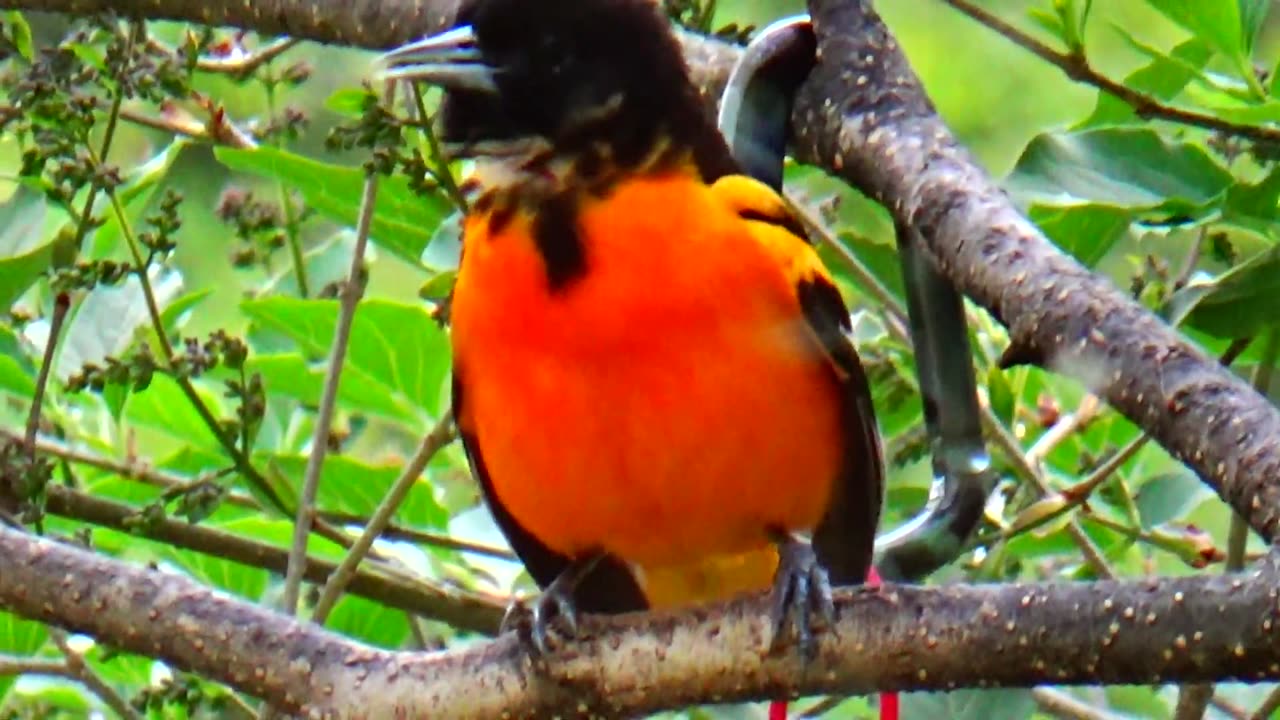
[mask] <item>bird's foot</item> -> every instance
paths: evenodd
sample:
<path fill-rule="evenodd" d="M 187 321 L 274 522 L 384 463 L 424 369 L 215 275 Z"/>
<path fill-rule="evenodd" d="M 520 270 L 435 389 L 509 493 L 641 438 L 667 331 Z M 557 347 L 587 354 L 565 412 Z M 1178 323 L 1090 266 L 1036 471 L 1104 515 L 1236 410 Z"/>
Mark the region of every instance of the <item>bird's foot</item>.
<path fill-rule="evenodd" d="M 807 661 L 816 657 L 817 644 L 813 635 L 813 622 L 816 617 L 828 627 L 833 627 L 835 614 L 831 583 L 827 572 L 820 563 L 811 545 L 786 533 L 780 533 L 776 541 L 779 555 L 779 563 L 773 583 L 771 616 L 772 636 L 768 651 L 773 652 L 780 649 L 788 618 L 794 612 L 796 634 L 802 657 Z"/>
<path fill-rule="evenodd" d="M 514 600 L 507 610 L 500 628 L 500 632 L 514 631 L 531 659 L 540 660 L 552 651 L 553 639 L 571 640 L 576 637 L 578 630 L 578 611 L 573 596 L 580 581 L 600 560 L 599 556 L 577 560 L 567 568 L 535 599 L 527 603 L 519 599 Z"/>

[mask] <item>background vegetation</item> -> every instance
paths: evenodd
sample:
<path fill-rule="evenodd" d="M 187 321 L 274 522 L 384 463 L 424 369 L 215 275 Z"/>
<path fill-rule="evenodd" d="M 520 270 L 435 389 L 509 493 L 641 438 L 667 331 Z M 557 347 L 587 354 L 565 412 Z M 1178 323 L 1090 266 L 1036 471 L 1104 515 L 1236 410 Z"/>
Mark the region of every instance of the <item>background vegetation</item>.
<path fill-rule="evenodd" d="M 3 105 L 0 110 L 0 349 L 0 479 L 21 489 L 25 502 L 6 519 L 138 562 L 154 562 L 253 601 L 288 607 L 291 589 L 272 562 L 292 546 L 292 509 L 303 492 L 329 349 L 339 326 L 339 283 L 348 271 L 369 158 L 397 173 L 380 182 L 371 228 L 363 299 L 356 314 L 315 506 L 335 538 L 368 523 L 412 456 L 431 458 L 406 491 L 368 572 L 412 582 L 461 587 L 491 600 L 531 587 L 481 506 L 459 446 L 424 454 L 447 438 L 447 336 L 432 314 L 456 263 L 456 211 L 443 176 L 428 134 L 389 122 L 359 86 L 371 69 L 369 54 L 177 25 L 11 13 L 3 15 Z M 1077 82 L 941 0 L 897 0 L 879 5 L 945 119 L 1057 244 L 1138 297 L 1266 391 L 1277 352 L 1280 266 L 1277 238 L 1278 17 L 1268 17 L 1269 3 L 1231 0 L 1205 4 L 1141 0 L 984 3 L 981 9 L 1060 50 L 1086 52 L 1095 81 L 1107 78 L 1192 113 L 1193 124 L 1137 115 L 1087 82 Z M 1238 568 L 1262 547 L 1198 479 L 1080 385 L 1034 368 L 997 369 L 1006 336 L 997 322 L 975 309 L 973 344 L 984 404 L 1000 423 L 992 442 L 1004 478 L 972 550 L 933 582 L 1184 574 Z M 838 241 L 823 250 L 857 309 L 860 346 L 877 384 L 877 404 L 892 463 L 886 528 L 910 517 L 924 502 L 929 476 L 909 345 L 893 331 L 901 289 L 889 216 L 856 193 L 810 169 L 794 167 L 790 186 L 821 212 Z M 0 712 L 17 717 L 81 717 L 91 713 L 170 717 L 248 714 L 253 701 L 154 662 L 0 612 Z M 905 699 L 905 717 L 1169 717 L 1195 694 L 1173 686 L 916 694 Z M 322 613 L 329 628 L 383 647 L 439 647 L 474 637 L 448 624 L 349 593 Z M 1213 690 L 1206 717 L 1266 716 L 1269 686 L 1222 685 Z M 707 26 L 766 23 L 803 3 L 721 2 Z M 307 552 L 336 564 L 347 554 L 338 544 L 313 535 Z M 186 523 L 217 532 L 204 547 L 165 533 Z M 689 716 L 756 717 L 762 706 L 694 710 Z M 308 615 L 338 596 L 307 585 L 301 612 Z M 837 717 L 869 713 L 867 700 L 820 705 Z M 888 301 L 854 280 L 858 264 L 890 290 Z M 228 550 L 228 537 L 252 541 L 257 563 Z M 39 377 L 49 336 L 55 336 L 49 382 Z"/>

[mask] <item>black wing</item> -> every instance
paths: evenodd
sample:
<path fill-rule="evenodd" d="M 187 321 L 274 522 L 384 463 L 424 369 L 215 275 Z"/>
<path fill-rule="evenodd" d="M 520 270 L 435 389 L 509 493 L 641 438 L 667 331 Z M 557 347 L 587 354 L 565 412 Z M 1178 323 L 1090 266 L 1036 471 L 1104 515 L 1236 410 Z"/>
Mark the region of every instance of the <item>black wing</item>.
<path fill-rule="evenodd" d="M 826 278 L 816 276 L 798 281 L 797 291 L 804 314 L 836 368 L 839 382 L 844 445 L 844 461 L 829 504 L 820 523 L 813 533 L 813 545 L 819 560 L 828 571 L 833 585 L 859 584 L 864 581 L 871 565 L 884 491 L 884 465 L 870 388 L 864 369 L 848 335 L 851 328 L 848 311 L 836 287 Z"/>

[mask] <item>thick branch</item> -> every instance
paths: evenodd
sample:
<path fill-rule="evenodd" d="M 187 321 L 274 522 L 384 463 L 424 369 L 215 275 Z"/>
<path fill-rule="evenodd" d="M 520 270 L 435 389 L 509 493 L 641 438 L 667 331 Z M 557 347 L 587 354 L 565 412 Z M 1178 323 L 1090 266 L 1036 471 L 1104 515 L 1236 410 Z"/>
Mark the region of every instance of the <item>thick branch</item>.
<path fill-rule="evenodd" d="M 1010 201 L 943 124 L 893 38 L 865 0 L 813 0 L 811 9 L 819 32 L 821 61 L 800 92 L 793 117 L 800 159 L 830 169 L 888 206 L 897 221 L 918 228 L 943 272 L 966 294 L 995 314 L 1009 328 L 1014 347 L 1040 364 L 1080 380 L 1192 468 L 1269 541 L 1276 535 L 1280 514 L 1280 412 L 1245 383 L 1198 350 L 1150 312 L 1058 250 Z"/>
<path fill-rule="evenodd" d="M 837 596 L 835 633 L 823 633 L 813 672 L 804 673 L 793 653 L 764 656 L 768 624 L 764 597 L 753 597 L 680 615 L 661 613 L 584 620 L 585 639 L 554 656 L 554 678 L 531 672 L 511 635 L 450 653 L 405 653 L 369 649 L 310 625 L 212 591 L 180 575 L 146 569 L 0 527 L 0 607 L 97 637 L 123 649 L 151 655 L 314 717 L 370 718 L 399 717 L 498 718 L 636 714 L 703 702 L 761 700 L 785 693 L 864 693 L 877 689 L 938 689 L 971 686 L 1032 686 L 1040 684 L 1203 682 L 1233 678 L 1259 680 L 1280 678 L 1280 563 L 1271 556 L 1250 574 L 1139 581 L 860 589 Z"/>

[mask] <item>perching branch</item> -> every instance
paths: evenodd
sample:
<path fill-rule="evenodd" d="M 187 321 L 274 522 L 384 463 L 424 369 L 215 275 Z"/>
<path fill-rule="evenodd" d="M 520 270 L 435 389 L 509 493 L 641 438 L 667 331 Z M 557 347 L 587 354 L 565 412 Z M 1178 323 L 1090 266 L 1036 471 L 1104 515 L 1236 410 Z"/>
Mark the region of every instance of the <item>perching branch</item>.
<path fill-rule="evenodd" d="M 1249 574 L 1229 577 L 1217 574 L 1159 580 L 867 588 L 837 593 L 835 631 L 821 634 L 818 659 L 806 673 L 792 649 L 771 657 L 762 653 L 768 639 L 767 599 L 755 596 L 691 612 L 584 618 L 582 641 L 561 649 L 543 676 L 529 668 L 513 635 L 447 653 L 392 652 L 370 648 L 277 613 L 214 592 L 181 575 L 145 569 L 4 527 L 0 532 L 0 605 L 21 614 L 105 639 L 124 650 L 145 653 L 311 717 L 372 718 L 473 718 L 632 715 L 704 702 L 763 700 L 783 693 L 865 693 L 877 689 L 940 689 L 964 686 L 1031 686 L 1043 684 L 1200 682 L 1230 677 L 1253 681 L 1280 678 L 1280 559 L 1271 554 Z"/>

